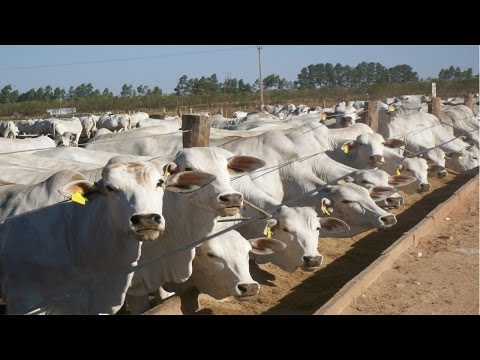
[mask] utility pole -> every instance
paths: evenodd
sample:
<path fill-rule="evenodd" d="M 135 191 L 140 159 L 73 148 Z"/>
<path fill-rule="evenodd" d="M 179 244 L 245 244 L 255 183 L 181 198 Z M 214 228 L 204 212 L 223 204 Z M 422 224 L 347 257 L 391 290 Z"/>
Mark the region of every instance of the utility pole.
<path fill-rule="evenodd" d="M 263 83 L 261 71 L 261 54 L 262 46 L 257 46 L 258 53 L 259 71 L 259 77 L 260 91 L 261 109 L 263 110 L 264 105 L 263 96 Z"/>

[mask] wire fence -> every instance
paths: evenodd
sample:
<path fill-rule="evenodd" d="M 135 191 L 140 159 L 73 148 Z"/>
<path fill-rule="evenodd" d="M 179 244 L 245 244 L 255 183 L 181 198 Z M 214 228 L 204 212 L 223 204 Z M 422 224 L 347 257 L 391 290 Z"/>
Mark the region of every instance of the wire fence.
<path fill-rule="evenodd" d="M 262 216 L 257 216 L 246 219 L 240 218 L 236 220 L 234 218 L 230 220 L 240 222 L 201 239 L 190 243 L 165 253 L 153 257 L 143 261 L 134 266 L 128 266 L 94 281 L 63 293 L 57 296 L 48 299 L 32 307 L 25 314 L 37 314 L 42 312 L 44 307 L 75 295 L 89 290 L 117 277 L 129 274 L 148 265 L 154 261 L 158 261 L 182 251 L 188 250 L 227 232 L 244 226 L 260 219 L 264 219 L 271 215 L 275 211 L 283 206 L 293 203 L 302 198 L 318 192 L 324 185 L 318 187 L 295 198 L 282 202 L 268 212 L 263 211 Z M 253 171 L 249 174 L 241 175 L 232 177 L 230 181 L 234 181 L 244 176 L 250 176 L 253 180 L 289 165 L 307 160 L 324 153 L 329 150 L 318 152 L 280 164 L 263 168 Z M 135 138 L 133 139 L 142 139 L 146 137 L 165 136 L 179 133 L 188 132 L 187 131 L 179 131 L 161 134 L 155 134 L 147 136 Z M 459 138 L 454 136 L 453 138 L 433 148 L 437 148 Z M 35 150 L 24 150 L 5 153 L 0 153 L 2 155 Z M 325 125 L 319 123 L 319 126 L 308 130 L 302 133 L 307 133 Z M 396 138 L 412 134 L 413 131 L 394 136 Z M 425 131 L 431 128 L 441 125 L 440 123 L 420 130 Z M 430 150 L 415 153 L 415 157 Z M 60 202 L 61 203 L 69 202 L 72 200 L 68 199 Z M 256 173 L 261 173 L 260 175 L 251 177 Z M 48 207 L 58 205 L 57 204 L 48 205 Z M 159 157 L 152 157 L 149 161 L 154 159 Z M 42 209 L 35 209 L 34 211 L 39 211 Z M 43 148 L 36 150 L 46 150 Z M 124 139 L 117 141 L 126 141 Z M 475 129 L 470 132 L 479 130 Z"/>

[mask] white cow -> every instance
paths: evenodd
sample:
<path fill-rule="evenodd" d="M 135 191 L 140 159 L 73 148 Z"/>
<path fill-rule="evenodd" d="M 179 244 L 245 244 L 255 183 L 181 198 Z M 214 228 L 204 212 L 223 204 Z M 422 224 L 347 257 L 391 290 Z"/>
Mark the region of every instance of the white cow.
<path fill-rule="evenodd" d="M 415 192 L 425 192 L 429 191 L 431 186 L 427 179 L 428 175 L 428 171 L 435 171 L 438 165 L 428 165 L 426 159 L 419 157 L 405 157 L 389 149 L 384 149 L 385 164 L 379 168 L 390 174 L 394 174 L 407 176 L 411 176 L 417 179 L 416 181 L 402 188 L 402 191 L 408 194 L 411 194 Z"/>
<path fill-rule="evenodd" d="M 56 119 L 52 121 L 51 126 L 51 134 L 54 134 L 54 139 L 58 141 L 58 146 L 70 146 L 71 143 L 74 146 L 78 146 L 79 139 L 81 134 L 83 130 L 83 126 L 79 118 L 75 117 L 70 120 L 60 120 Z"/>
<path fill-rule="evenodd" d="M 76 171 L 66 170 L 56 172 L 45 180 L 33 185 L 21 185 L 15 184 L 0 186 L 0 209 L 2 209 L 0 216 L 0 222 L 11 216 L 17 215 L 52 204 L 56 204 L 68 199 L 57 190 L 67 183 L 75 181 L 85 180 L 85 177 Z"/>
<path fill-rule="evenodd" d="M 260 286 L 251 276 L 249 269 L 249 254 L 260 256 L 283 251 L 284 245 L 273 239 L 263 238 L 248 240 L 234 229 L 213 238 L 197 247 L 195 257 L 192 264 L 193 269 L 191 277 L 184 283 L 179 284 L 171 283 L 164 287 L 170 291 L 174 291 L 181 299 L 182 313 L 193 313 L 199 309 L 198 294 L 203 293 L 219 300 L 231 296 L 239 300 L 244 300 L 259 294 Z M 211 233 L 215 233 L 229 226 L 218 222 Z"/>
<path fill-rule="evenodd" d="M 98 119 L 97 124 L 97 129 L 107 128 L 109 130 L 113 132 L 122 131 L 128 130 L 130 125 L 130 116 L 127 114 L 114 114 L 116 115 L 105 114 Z"/>
<path fill-rule="evenodd" d="M 328 193 L 321 188 L 326 184 L 313 171 L 313 162 L 316 161 L 315 150 L 316 138 L 319 134 L 314 131 L 283 134 L 277 131 L 246 138 L 242 138 L 224 145 L 225 148 L 234 153 L 258 157 L 266 162 L 266 170 L 260 170 L 250 175 L 254 183 L 276 200 L 283 201 L 296 198 L 319 187 L 318 194 L 301 198 L 295 204 L 301 206 L 314 206 L 319 214 L 326 203 L 321 199 L 326 198 L 339 204 L 343 201 L 342 196 L 346 197 L 345 201 L 355 202 L 358 206 L 344 207 L 342 213 L 338 213 L 334 205 L 335 215 L 347 222 L 351 228 L 350 232 L 345 234 L 359 233 L 373 227 L 391 226 L 397 222 L 394 215 L 386 212 L 377 206 L 369 195 L 369 191 L 361 188 L 354 184 L 336 185 L 328 188 Z M 396 192 L 396 189 L 375 187 L 369 190 L 377 202 Z M 321 140 L 328 143 L 328 135 Z M 329 131 L 325 126 L 319 124 L 319 129 L 323 127 Z"/>
<path fill-rule="evenodd" d="M 91 135 L 97 132 L 96 123 L 97 119 L 100 118 L 92 115 L 87 115 L 89 116 L 84 116 L 79 118 L 80 121 L 82 125 L 82 132 L 86 134 L 87 139 L 90 139 Z"/>
<path fill-rule="evenodd" d="M 176 130 L 172 132 L 172 123 L 165 121 L 163 126 L 155 126 L 143 128 L 138 128 L 124 132 L 120 132 L 96 136 L 89 142 L 85 145 L 86 149 L 123 154 L 140 155 L 145 156 L 149 155 L 154 156 L 161 154 L 175 156 L 176 153 L 183 148 L 182 141 L 182 133 Z"/>
<path fill-rule="evenodd" d="M 403 140 L 408 146 L 429 149 L 439 147 L 446 153 L 454 152 L 460 153 L 464 164 L 464 167 L 458 163 L 458 159 L 453 159 L 452 162 L 457 162 L 457 167 L 470 169 L 478 166 L 478 158 L 476 154 L 476 150 L 462 140 L 451 135 L 443 128 L 439 120 L 431 114 L 423 112 L 405 115 L 398 115 L 393 111 L 383 108 L 379 109 L 379 132 L 386 138 L 397 138 Z"/>
<path fill-rule="evenodd" d="M 31 150 L 35 150 L 45 148 L 51 148 L 55 147 L 55 142 L 51 139 L 43 135 L 36 138 L 20 139 L 4 138 L 0 137 L 0 154 L 5 153 L 11 152 Z"/>
<path fill-rule="evenodd" d="M 273 216 L 276 222 L 271 228 L 273 232 L 273 237 L 286 245 L 284 251 L 277 251 L 271 254 L 261 254 L 251 253 L 250 256 L 256 263 L 263 264 L 270 262 L 279 267 L 285 271 L 292 272 L 299 268 L 305 271 L 315 271 L 320 267 L 323 261 L 323 257 L 318 251 L 318 245 L 320 230 L 324 236 L 331 236 L 335 234 L 349 231 L 350 227 L 344 222 L 334 217 L 319 218 L 317 213 L 312 207 L 290 207 L 284 206 L 274 212 Z"/>
<path fill-rule="evenodd" d="M 132 129 L 138 127 L 137 124 L 138 122 L 142 120 L 149 119 L 149 115 L 147 113 L 143 112 L 138 112 L 130 115 L 130 120 L 129 124 L 128 129 Z"/>
<path fill-rule="evenodd" d="M 351 106 L 347 106 L 335 108 L 336 112 L 335 117 L 336 120 L 335 125 L 336 128 L 343 128 L 348 127 L 352 125 L 357 121 L 360 119 L 357 109 L 353 106 L 349 105 Z"/>
<path fill-rule="evenodd" d="M 140 255 L 141 242 L 155 240 L 164 231 L 165 221 L 162 215 L 164 188 L 175 191 L 189 191 L 212 180 L 212 176 L 207 174 L 187 173 L 165 178 L 152 163 L 136 162 L 124 164 L 112 162 L 103 169 L 101 180 L 95 183 L 85 180 L 77 180 L 66 184 L 58 190 L 67 197 L 78 192 L 89 200 L 85 207 L 74 202 L 58 204 L 9 218 L 0 224 L 0 278 L 2 294 L 7 304 L 7 313 L 20 314 L 32 310 L 37 310 L 46 314 L 95 314 L 102 313 L 113 314 L 121 308 L 133 273 L 116 276 L 103 284 L 54 301 L 49 300 L 136 264 Z"/>
<path fill-rule="evenodd" d="M 469 143 L 479 146 L 479 123 L 472 110 L 468 107 L 464 105 L 459 105 L 455 106 L 449 106 L 444 108 L 441 113 L 441 122 L 446 131 L 452 135 L 459 136 L 465 136 L 465 137 Z"/>
<path fill-rule="evenodd" d="M 12 137 L 15 138 L 19 135 L 19 130 L 13 121 L 8 121 L 6 122 L 0 121 L 0 136 L 6 138 Z"/>
<path fill-rule="evenodd" d="M 342 146 L 332 151 L 325 152 L 329 157 L 341 163 L 358 169 L 371 168 L 377 167 L 383 165 L 385 161 L 383 153 L 385 148 L 398 148 L 406 144 L 402 141 L 394 138 L 385 140 L 382 135 L 374 133 L 365 133 L 357 136 L 355 140 L 346 141 Z"/>
<path fill-rule="evenodd" d="M 252 157 L 236 156 L 227 159 L 222 152 L 212 148 L 204 147 L 200 148 L 189 148 L 181 150 L 172 162 L 165 167 L 165 171 L 172 174 L 183 171 L 199 170 L 216 175 L 216 179 L 202 189 L 191 194 L 180 194 L 166 193 L 164 212 L 167 225 L 166 231 L 161 242 L 150 242 L 143 247 L 141 261 L 164 254 L 203 238 L 213 230 L 217 216 L 232 216 L 237 214 L 243 203 L 243 195 L 233 189 L 230 183 L 230 172 L 240 174 L 255 170 L 264 165 L 262 161 Z M 148 294 L 154 292 L 167 282 L 184 282 L 189 278 L 192 272 L 192 262 L 195 255 L 195 248 L 192 246 L 165 258 L 159 259 L 136 271 L 128 295 L 127 301 L 133 313 L 143 312 L 149 307 L 148 300 Z"/>
<path fill-rule="evenodd" d="M 275 238 L 283 242 L 286 246 L 285 250 L 272 256 L 253 257 L 262 263 L 271 262 L 286 271 L 294 272 L 299 266 L 306 270 L 313 270 L 321 266 L 322 256 L 318 252 L 318 232 L 321 226 L 325 233 L 336 233 L 349 230 L 349 226 L 342 221 L 333 217 L 319 219 L 314 209 L 310 207 L 296 207 L 280 206 L 280 202 L 269 195 L 253 183 L 248 175 L 231 179 L 232 186 L 244 196 L 245 200 L 270 213 L 272 218 L 262 219 L 242 226 L 238 230 L 245 238 L 254 238 L 262 236 L 267 225 L 273 220 L 271 227 L 275 232 Z M 257 211 L 248 206 L 241 210 L 241 217 L 253 217 L 259 215 Z M 322 203 L 329 203 L 329 199 L 322 199 Z"/>

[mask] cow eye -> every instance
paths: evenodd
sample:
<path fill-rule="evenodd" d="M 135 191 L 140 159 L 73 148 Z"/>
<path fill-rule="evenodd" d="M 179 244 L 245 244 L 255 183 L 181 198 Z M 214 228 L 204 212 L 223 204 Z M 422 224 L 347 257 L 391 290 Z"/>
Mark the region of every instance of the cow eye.
<path fill-rule="evenodd" d="M 207 256 L 211 258 L 216 258 L 218 257 L 214 254 L 210 252 L 206 254 L 208 255 Z"/>
<path fill-rule="evenodd" d="M 284 227 L 282 230 L 286 232 L 290 232 L 290 229 Z"/>
<path fill-rule="evenodd" d="M 348 204 L 353 202 L 354 201 L 346 200 L 342 200 L 342 203 Z"/>
<path fill-rule="evenodd" d="M 370 182 L 366 180 L 362 180 L 361 183 L 364 184 L 370 184 Z"/>
<path fill-rule="evenodd" d="M 411 171 L 411 170 L 407 168 L 406 171 Z"/>
<path fill-rule="evenodd" d="M 316 230 L 319 231 L 320 231 L 320 227 L 317 227 Z"/>
<path fill-rule="evenodd" d="M 165 180 L 161 179 L 157 182 L 157 187 L 164 187 L 165 183 Z"/>
<path fill-rule="evenodd" d="M 187 167 L 186 166 L 185 171 L 194 171 L 193 168 L 189 167 Z"/>
<path fill-rule="evenodd" d="M 106 190 L 110 192 L 117 190 L 112 187 L 108 185 L 106 185 Z"/>

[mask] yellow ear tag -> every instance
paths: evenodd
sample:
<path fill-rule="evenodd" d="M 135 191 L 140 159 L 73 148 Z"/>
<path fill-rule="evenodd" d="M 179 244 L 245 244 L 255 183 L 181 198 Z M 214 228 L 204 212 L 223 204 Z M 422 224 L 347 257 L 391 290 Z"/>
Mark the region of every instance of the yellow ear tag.
<path fill-rule="evenodd" d="M 457 159 L 463 159 L 463 156 L 461 156 Z"/>
<path fill-rule="evenodd" d="M 272 231 L 270 227 L 267 227 L 267 238 L 271 238 L 272 236 Z"/>
<path fill-rule="evenodd" d="M 328 118 L 327 117 L 326 113 L 323 113 L 321 117 L 321 120 L 324 121 Z"/>
<path fill-rule="evenodd" d="M 169 171 L 166 171 L 165 174 L 166 178 L 167 177 L 171 175 Z"/>
<path fill-rule="evenodd" d="M 328 210 L 326 206 L 324 205 L 323 204 L 321 209 L 323 213 L 329 216 L 331 215 Z"/>
<path fill-rule="evenodd" d="M 347 144 L 345 144 L 342 148 L 345 154 L 348 154 L 349 149 L 349 145 Z"/>
<path fill-rule="evenodd" d="M 346 182 L 346 181 L 342 179 L 338 181 L 338 184 L 345 184 Z"/>
<path fill-rule="evenodd" d="M 397 175 L 401 175 L 401 173 L 399 169 L 397 169 L 396 173 Z"/>
<path fill-rule="evenodd" d="M 81 192 L 78 190 L 72 194 L 71 199 L 74 202 L 84 205 L 86 204 L 87 199 L 83 197 Z"/>
<path fill-rule="evenodd" d="M 392 105 L 390 105 L 388 109 L 389 112 L 391 112 L 395 111 L 395 107 Z"/>

